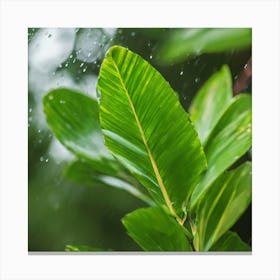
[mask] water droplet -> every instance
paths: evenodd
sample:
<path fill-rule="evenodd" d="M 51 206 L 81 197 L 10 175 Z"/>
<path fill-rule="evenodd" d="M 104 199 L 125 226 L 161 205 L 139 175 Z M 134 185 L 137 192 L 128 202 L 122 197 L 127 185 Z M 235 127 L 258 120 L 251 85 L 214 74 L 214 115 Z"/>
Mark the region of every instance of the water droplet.
<path fill-rule="evenodd" d="M 38 133 L 41 133 L 41 130 L 39 128 Z"/>
<path fill-rule="evenodd" d="M 198 83 L 200 80 L 200 78 L 196 77 L 195 79 L 195 83 Z"/>
<path fill-rule="evenodd" d="M 90 57 L 91 55 L 91 53 L 88 53 L 87 57 Z"/>
<path fill-rule="evenodd" d="M 81 68 L 84 66 L 84 62 L 83 61 L 80 65 L 80 69 Z"/>
<path fill-rule="evenodd" d="M 49 100 L 53 100 L 53 96 L 51 94 L 48 98 Z"/>
<path fill-rule="evenodd" d="M 134 32 L 132 32 L 131 35 L 133 37 L 137 34 Z"/>
<path fill-rule="evenodd" d="M 182 76 L 184 72 L 183 73 L 183 69 L 180 73 L 181 77 Z"/>
<path fill-rule="evenodd" d="M 32 108 L 29 108 L 29 113 L 33 112 L 32 111 Z"/>
<path fill-rule="evenodd" d="M 82 71 L 83 73 L 86 72 L 87 68 L 86 66 Z"/>
<path fill-rule="evenodd" d="M 62 68 L 62 64 L 59 64 L 58 68 Z"/>
<path fill-rule="evenodd" d="M 47 157 L 45 161 L 47 163 L 49 160 Z"/>
<path fill-rule="evenodd" d="M 152 59 L 153 57 L 152 53 L 149 58 Z"/>
<path fill-rule="evenodd" d="M 48 38 L 50 38 L 52 35 L 53 34 L 48 34 Z"/>
<path fill-rule="evenodd" d="M 70 54 L 69 58 L 71 58 L 69 59 L 73 58 L 73 54 Z"/>
<path fill-rule="evenodd" d="M 60 100 L 59 103 L 61 104 L 65 104 L 67 102 L 63 100 Z"/>
<path fill-rule="evenodd" d="M 245 64 L 244 67 L 244 69 L 246 69 L 248 65 L 249 64 Z"/>
<path fill-rule="evenodd" d="M 67 68 L 69 64 L 68 61 L 65 65 L 66 69 Z"/>
<path fill-rule="evenodd" d="M 42 162 L 44 161 L 44 157 L 42 155 L 40 158 L 41 163 Z"/>

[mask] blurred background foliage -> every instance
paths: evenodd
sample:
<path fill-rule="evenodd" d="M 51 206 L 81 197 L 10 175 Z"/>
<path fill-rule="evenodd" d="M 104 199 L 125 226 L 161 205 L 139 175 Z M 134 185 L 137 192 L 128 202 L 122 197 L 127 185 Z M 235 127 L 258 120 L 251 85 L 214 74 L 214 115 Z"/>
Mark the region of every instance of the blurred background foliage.
<path fill-rule="evenodd" d="M 140 249 L 128 236 L 120 221 L 125 214 L 138 208 L 147 206 L 142 202 L 124 191 L 104 186 L 88 186 L 87 182 L 80 184 L 72 182 L 63 175 L 64 170 L 74 158 L 56 139 L 52 134 L 46 123 L 42 105 L 42 98 L 51 89 L 62 87 L 73 88 L 96 99 L 95 87 L 100 67 L 107 50 L 113 45 L 120 45 L 126 47 L 140 55 L 148 61 L 162 74 L 179 96 L 182 105 L 187 111 L 194 95 L 208 78 L 225 64 L 229 65 L 234 83 L 246 65 L 251 56 L 251 29 L 179 29 L 157 28 L 140 29 L 122 28 L 29 28 L 28 33 L 29 52 L 28 59 L 28 243 L 29 251 L 64 251 L 67 244 L 72 244 L 90 246 L 118 251 L 139 251 Z M 251 229 L 251 206 L 234 227 L 244 241 L 250 243 Z M 250 83 L 246 91 L 251 91 Z"/>

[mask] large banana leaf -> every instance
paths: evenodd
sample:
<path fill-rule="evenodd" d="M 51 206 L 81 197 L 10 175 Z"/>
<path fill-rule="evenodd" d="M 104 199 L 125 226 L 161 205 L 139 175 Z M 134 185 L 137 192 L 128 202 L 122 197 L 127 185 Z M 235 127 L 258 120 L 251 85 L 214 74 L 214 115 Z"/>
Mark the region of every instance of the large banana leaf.
<path fill-rule="evenodd" d="M 57 138 L 66 148 L 77 156 L 77 157 L 85 159 L 91 162 L 97 170 L 110 173 L 117 169 L 117 164 L 115 160 L 105 147 L 100 125 L 99 120 L 99 109 L 97 101 L 83 94 L 76 91 L 64 88 L 60 88 L 51 91 L 45 96 L 43 101 L 44 105 L 44 109 L 47 121 L 54 134 Z"/>
<path fill-rule="evenodd" d="M 134 53 L 124 48 L 116 46 L 111 48 L 101 66 L 97 90 L 101 93 L 100 112 L 101 123 L 106 145 L 122 164 L 127 167 L 150 193 L 158 204 L 167 206 L 170 212 L 181 222 L 183 213 L 185 209 L 185 202 L 189 200 L 192 191 L 198 181 L 200 175 L 206 166 L 205 156 L 197 134 L 190 121 L 187 114 L 181 106 L 177 96 L 170 86 L 159 73 L 150 64 Z"/>
<path fill-rule="evenodd" d="M 251 247 L 243 241 L 241 239 L 238 235 L 238 234 L 234 232 L 228 231 L 213 245 L 209 251 L 231 252 L 238 252 L 247 251 L 251 251 Z"/>
<path fill-rule="evenodd" d="M 228 106 L 232 98 L 232 85 L 231 76 L 229 68 L 226 65 L 221 68 L 221 70 L 210 77 L 203 86 L 198 92 L 195 96 L 189 110 L 191 118 L 200 137 L 201 142 L 204 143 L 207 138 Z"/>
<path fill-rule="evenodd" d="M 250 28 L 188 28 L 190 29 L 180 28 L 182 29 L 177 29 L 171 32 L 159 50 L 157 55 L 157 59 L 159 63 L 163 64 L 178 63 L 186 60 L 191 55 L 195 55 L 203 53 L 213 53 L 222 52 L 239 49 L 250 48 L 252 39 L 251 37 L 252 32 Z"/>
<path fill-rule="evenodd" d="M 241 94 L 236 97 L 223 115 L 209 136 L 204 148 L 208 163 L 209 168 L 193 192 L 191 200 L 191 207 L 193 210 L 199 198 L 203 193 L 220 174 L 221 174 L 243 155 L 247 152 L 251 145 L 252 139 L 251 131 L 252 111 L 251 96 L 248 94 Z"/>
<path fill-rule="evenodd" d="M 192 251 L 188 241 L 184 233 L 183 227 L 178 224 L 175 219 L 169 216 L 165 213 L 159 208 L 142 208 L 135 211 L 126 215 L 122 220 L 123 223 L 129 234 L 137 243 L 141 247 L 146 251 Z"/>
<path fill-rule="evenodd" d="M 252 185 L 251 166 L 251 162 L 246 162 L 235 170 L 221 175 L 207 190 L 199 201 L 197 206 L 195 223 L 196 227 L 196 232 L 194 236 L 194 244 L 197 251 L 208 251 L 219 239 L 219 238 L 231 228 L 247 208 L 251 201 Z"/>
<path fill-rule="evenodd" d="M 69 165 L 64 171 L 64 175 L 69 179 L 77 183 L 85 184 L 91 186 L 108 186 L 124 190 L 136 197 L 140 199 L 150 205 L 154 205 L 153 201 L 146 195 L 139 190 L 131 184 L 119 178 L 114 177 L 103 174 L 96 171 L 95 167 L 92 166 L 91 163 L 82 161 L 80 160 L 76 160 Z"/>

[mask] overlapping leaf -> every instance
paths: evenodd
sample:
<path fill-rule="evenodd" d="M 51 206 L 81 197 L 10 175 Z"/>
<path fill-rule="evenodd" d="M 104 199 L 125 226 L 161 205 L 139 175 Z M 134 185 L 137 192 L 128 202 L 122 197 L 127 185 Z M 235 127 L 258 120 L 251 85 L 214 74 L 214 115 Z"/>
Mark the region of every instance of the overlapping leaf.
<path fill-rule="evenodd" d="M 184 202 L 189 199 L 192 191 L 206 165 L 205 157 L 197 134 L 184 110 L 181 106 L 176 95 L 170 86 L 158 72 L 147 62 L 137 55 L 122 47 L 112 47 L 103 62 L 100 72 L 97 89 L 101 93 L 100 112 L 101 123 L 106 144 L 109 149 L 135 176 L 149 191 L 157 203 L 167 206 L 171 213 L 179 219 L 184 210 Z"/>
<path fill-rule="evenodd" d="M 251 130 L 252 113 L 251 96 L 247 94 L 241 94 L 234 98 L 234 100 L 225 112 L 209 136 L 204 148 L 208 163 L 209 168 L 193 192 L 191 200 L 191 207 L 193 210 L 200 197 L 203 193 L 219 175 L 232 165 L 239 158 L 246 153 L 251 146 L 252 139 Z"/>
<path fill-rule="evenodd" d="M 150 205 L 154 205 L 153 201 L 146 195 L 139 190 L 131 184 L 119 178 L 103 174 L 96 171 L 95 167 L 91 165 L 91 163 L 78 160 L 73 162 L 65 169 L 64 174 L 66 177 L 75 182 L 85 184 L 92 186 L 100 185 L 103 186 L 108 186 L 124 190 L 126 191 Z"/>
<path fill-rule="evenodd" d="M 68 149 L 78 157 L 91 161 L 92 165 L 99 171 L 112 174 L 117 168 L 117 163 L 105 147 L 100 125 L 99 120 L 99 110 L 97 101 L 76 91 L 64 88 L 61 88 L 50 91 L 44 98 L 43 102 L 47 121 L 53 132 L 59 141 Z"/>
<path fill-rule="evenodd" d="M 232 85 L 231 76 L 229 68 L 226 65 L 221 68 L 221 70 L 210 77 L 203 86 L 198 92 L 195 96 L 189 110 L 191 118 L 200 137 L 201 142 L 204 143 L 207 138 L 228 106 L 231 101 L 232 97 Z"/>
<path fill-rule="evenodd" d="M 172 31 L 167 38 L 158 52 L 157 57 L 158 62 L 162 64 L 177 63 L 186 60 L 191 55 L 195 55 L 203 53 L 214 53 L 247 48 L 251 46 L 251 36 L 252 32 L 250 28 L 191 28 L 185 29 L 183 28 Z"/>
<path fill-rule="evenodd" d="M 247 208 L 251 201 L 252 186 L 251 163 L 248 162 L 243 164 L 235 170 L 222 174 L 208 189 L 198 203 L 196 213 L 196 232 L 194 238 L 194 243 L 196 250 L 203 251 L 208 251 L 219 239 L 219 238 L 231 228 Z"/>
<path fill-rule="evenodd" d="M 234 232 L 228 231 L 211 247 L 210 251 L 229 252 L 236 252 L 251 251 L 251 247 L 243 241 L 241 239 L 238 235 L 238 234 Z"/>
<path fill-rule="evenodd" d="M 165 213 L 159 208 L 143 208 L 135 211 L 126 215 L 122 220 L 122 221 L 130 236 L 146 251 L 191 251 L 191 248 L 186 237 L 185 236 L 183 227 L 178 224 L 175 219 Z"/>

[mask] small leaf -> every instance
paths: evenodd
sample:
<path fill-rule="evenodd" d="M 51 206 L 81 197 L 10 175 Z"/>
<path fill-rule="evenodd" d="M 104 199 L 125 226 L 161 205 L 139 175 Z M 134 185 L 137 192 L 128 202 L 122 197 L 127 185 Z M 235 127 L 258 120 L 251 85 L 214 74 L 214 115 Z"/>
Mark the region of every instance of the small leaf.
<path fill-rule="evenodd" d="M 191 55 L 197 55 L 203 53 L 215 53 L 233 50 L 242 50 L 251 46 L 252 37 L 252 32 L 250 28 L 181 28 L 173 31 L 159 50 L 157 55 L 157 59 L 160 64 L 178 63 L 186 60 Z"/>
<path fill-rule="evenodd" d="M 246 162 L 235 170 L 222 174 L 207 190 L 199 201 L 197 206 L 195 223 L 196 227 L 196 232 L 194 236 L 194 243 L 196 250 L 203 251 L 208 251 L 214 243 L 218 241 L 221 236 L 232 227 L 247 208 L 251 201 L 252 184 L 251 167 L 251 163 Z"/>
<path fill-rule="evenodd" d="M 250 246 L 243 241 L 241 239 L 238 235 L 238 234 L 234 232 L 228 231 L 213 245 L 209 251 L 230 252 L 235 252 L 250 251 L 252 250 Z"/>
<path fill-rule="evenodd" d="M 150 64 L 134 53 L 124 48 L 115 46 L 110 49 L 101 67 L 98 83 L 98 90 L 101 94 L 100 110 L 101 122 L 106 145 L 115 156 L 148 190 L 156 202 L 160 205 L 166 205 L 171 213 L 181 221 L 181 216 L 185 210 L 185 202 L 189 200 L 192 191 L 197 183 L 201 173 L 206 168 L 206 160 L 198 136 L 189 119 L 187 114 L 181 106 L 177 96 L 170 86 L 159 73 Z"/>
<path fill-rule="evenodd" d="M 61 88 L 50 91 L 44 98 L 43 102 L 47 121 L 53 132 L 57 138 L 64 146 L 78 157 L 91 161 L 102 170 L 107 169 L 109 173 L 117 168 L 116 162 L 105 146 L 99 122 L 99 110 L 97 101 L 87 96 L 72 90 L 64 88 Z"/>
<path fill-rule="evenodd" d="M 66 245 L 65 250 L 67 252 L 98 252 L 107 251 L 111 251 L 113 250 L 107 249 L 102 249 L 89 246 L 81 245 Z"/>
<path fill-rule="evenodd" d="M 207 138 L 228 106 L 231 101 L 232 97 L 232 87 L 231 76 L 229 68 L 226 65 L 221 68 L 221 70 L 210 77 L 199 91 L 195 96 L 191 105 L 190 110 L 190 114 L 191 118 L 200 137 L 201 142 L 204 143 Z"/>
<path fill-rule="evenodd" d="M 93 166 L 89 162 L 85 162 L 78 160 L 71 163 L 64 171 L 64 175 L 71 180 L 77 183 L 81 183 L 93 186 L 99 185 L 104 186 L 108 186 L 120 189 L 126 191 L 150 205 L 154 205 L 153 201 L 146 195 L 139 190 L 134 186 L 123 180 L 112 176 L 108 176 L 104 174 L 97 172 Z"/>
<path fill-rule="evenodd" d="M 185 236 L 183 227 L 179 225 L 173 217 L 169 216 L 165 213 L 159 208 L 143 208 L 135 211 L 126 215 L 122 220 L 123 223 L 129 234 L 137 243 L 141 247 L 146 251 L 191 251 L 191 248 L 186 237 Z"/>
<path fill-rule="evenodd" d="M 251 146 L 252 141 L 251 128 L 252 115 L 251 100 L 251 96 L 248 94 L 241 94 L 236 97 L 223 115 L 209 136 L 204 148 L 209 167 L 199 183 L 194 190 L 191 200 L 191 208 L 193 210 L 199 198 L 215 179 L 227 169 L 243 155 L 248 151 Z"/>

